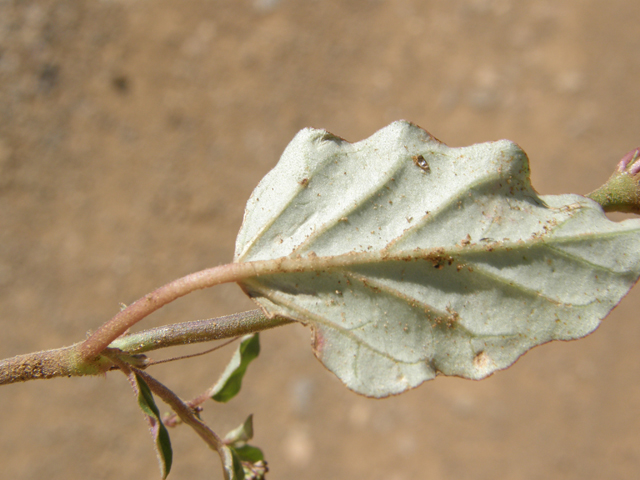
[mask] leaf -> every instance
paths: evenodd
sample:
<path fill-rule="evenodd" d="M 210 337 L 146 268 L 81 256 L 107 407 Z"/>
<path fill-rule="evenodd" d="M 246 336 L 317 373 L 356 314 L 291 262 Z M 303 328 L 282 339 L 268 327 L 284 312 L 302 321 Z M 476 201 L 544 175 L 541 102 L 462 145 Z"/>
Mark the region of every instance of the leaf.
<path fill-rule="evenodd" d="M 150 390 L 144 379 L 135 372 L 129 377 L 136 382 L 133 386 L 137 394 L 138 403 L 146 418 L 150 428 L 150 432 L 154 438 L 154 442 L 162 478 L 166 478 L 170 471 L 172 463 L 172 449 L 168 432 L 160 418 L 160 414 Z"/>
<path fill-rule="evenodd" d="M 245 445 L 242 447 L 230 447 L 233 452 L 241 462 L 242 467 L 245 480 L 263 480 L 266 474 L 269 470 L 267 465 L 263 458 L 262 450 L 249 445 Z"/>
<path fill-rule="evenodd" d="M 230 446 L 222 446 L 219 452 L 222 460 L 225 480 L 245 480 L 245 471 L 241 461 L 237 453 Z"/>
<path fill-rule="evenodd" d="M 261 449 L 250 445 L 245 445 L 240 447 L 234 447 L 234 449 L 242 461 L 249 462 L 253 464 L 257 463 L 264 460 L 264 455 Z"/>
<path fill-rule="evenodd" d="M 249 415 L 243 424 L 228 433 L 224 438 L 224 442 L 237 457 L 243 468 L 244 474 L 244 478 L 248 480 L 258 480 L 263 479 L 268 470 L 266 462 L 264 460 L 264 455 L 260 448 L 245 443 L 253 438 L 253 415 Z"/>
<path fill-rule="evenodd" d="M 220 402 L 227 402 L 236 395 L 240 391 L 244 375 L 248 366 L 260 353 L 259 333 L 243 336 L 240 344 L 219 380 L 210 391 L 210 397 L 214 400 Z"/>
<path fill-rule="evenodd" d="M 247 418 L 240 426 L 231 431 L 225 436 L 224 441 L 227 444 L 234 444 L 240 442 L 245 443 L 253 438 L 253 416 L 251 413 Z"/>
<path fill-rule="evenodd" d="M 530 184 L 528 158 L 517 145 L 507 140 L 451 149 L 417 126 L 402 121 L 391 124 L 364 141 L 351 144 L 322 130 L 304 129 L 287 148 L 277 166 L 262 180 L 249 199 L 236 244 L 235 262 L 270 261 L 275 267 L 239 284 L 270 315 L 282 315 L 312 326 L 315 355 L 352 390 L 374 398 L 400 393 L 440 374 L 480 379 L 508 366 L 531 347 L 556 339 L 569 340 L 590 334 L 637 280 L 640 273 L 640 221 L 609 222 L 597 203 L 578 195 L 538 196 Z"/>

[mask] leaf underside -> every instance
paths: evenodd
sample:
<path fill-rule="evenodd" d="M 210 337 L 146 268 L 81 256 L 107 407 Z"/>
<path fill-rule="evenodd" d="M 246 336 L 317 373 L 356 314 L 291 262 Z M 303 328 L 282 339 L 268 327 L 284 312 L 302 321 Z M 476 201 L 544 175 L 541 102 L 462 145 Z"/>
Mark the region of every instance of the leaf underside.
<path fill-rule="evenodd" d="M 351 144 L 322 130 L 303 129 L 286 149 L 278 165 L 262 180 L 249 199 L 236 244 L 235 262 L 253 262 L 281 258 L 298 259 L 300 267 L 248 279 L 239 284 L 270 315 L 282 315 L 312 326 L 314 333 L 313 345 L 316 356 L 351 389 L 366 396 L 381 397 L 402 392 L 440 374 L 480 379 L 508 366 L 531 347 L 553 340 L 577 339 L 591 333 L 640 276 L 640 220 L 610 222 L 596 203 L 579 195 L 539 196 L 530 184 L 528 157 L 517 145 L 507 140 L 451 149 L 417 126 L 399 120 L 363 141 Z M 304 266 L 326 259 L 324 268 L 312 270 Z"/>

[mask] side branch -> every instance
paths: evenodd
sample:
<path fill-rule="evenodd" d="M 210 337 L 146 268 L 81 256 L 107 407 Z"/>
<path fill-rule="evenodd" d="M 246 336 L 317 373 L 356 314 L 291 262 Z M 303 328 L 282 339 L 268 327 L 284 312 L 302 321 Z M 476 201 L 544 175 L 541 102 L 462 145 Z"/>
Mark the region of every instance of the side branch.
<path fill-rule="evenodd" d="M 212 341 L 236 337 L 273 328 L 293 322 L 293 320 L 282 317 L 267 318 L 260 309 L 248 311 L 216 318 L 173 324 L 146 330 L 120 337 L 110 344 L 109 347 L 118 349 L 131 355 L 138 354 L 167 347 Z"/>
<path fill-rule="evenodd" d="M 193 428 L 198 435 L 213 449 L 220 452 L 221 457 L 224 444 L 221 438 L 199 419 L 189 407 L 173 392 L 153 377 L 138 369 L 130 369 L 143 378 L 153 393 L 159 396 L 163 401 L 169 405 L 183 422 Z"/>
<path fill-rule="evenodd" d="M 114 358 L 127 364 L 143 366 L 145 361 L 135 358 L 138 354 L 167 347 L 232 338 L 285 325 L 294 321 L 283 317 L 268 318 L 261 310 L 257 309 L 226 316 L 204 320 L 180 323 L 151 329 L 120 337 L 109 345 L 110 354 L 105 353 L 89 361 L 83 359 L 79 352 L 82 342 L 67 347 L 31 353 L 0 360 L 0 385 L 15 383 L 38 379 L 47 379 L 55 377 L 97 375 L 108 371 L 114 363 Z M 137 365 L 136 360 L 142 362 Z"/>

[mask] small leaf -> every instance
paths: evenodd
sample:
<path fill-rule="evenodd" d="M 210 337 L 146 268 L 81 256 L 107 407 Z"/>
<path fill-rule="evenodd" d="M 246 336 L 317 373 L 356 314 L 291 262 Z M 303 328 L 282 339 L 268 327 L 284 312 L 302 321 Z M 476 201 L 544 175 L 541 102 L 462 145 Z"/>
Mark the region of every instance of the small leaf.
<path fill-rule="evenodd" d="M 233 447 L 240 459 L 244 462 L 248 462 L 254 464 L 260 461 L 264 461 L 264 455 L 261 449 L 250 445 L 245 445 L 241 447 Z"/>
<path fill-rule="evenodd" d="M 260 351 L 259 333 L 243 336 L 241 343 L 218 381 L 210 391 L 210 397 L 214 400 L 220 402 L 227 402 L 236 395 L 240 391 L 244 375 L 249 364 L 258 356 Z"/>
<path fill-rule="evenodd" d="M 234 444 L 240 442 L 246 442 L 253 438 L 253 415 L 249 415 L 243 424 L 242 424 L 235 429 L 231 431 L 226 435 L 224 439 L 224 443 L 229 444 Z"/>
<path fill-rule="evenodd" d="M 230 446 L 223 446 L 219 452 L 223 463 L 223 469 L 225 480 L 245 480 L 245 471 L 241 461 L 237 453 Z"/>
<path fill-rule="evenodd" d="M 264 455 L 260 449 L 249 445 L 245 445 L 243 446 L 229 446 L 234 455 L 241 463 L 243 470 L 244 478 L 247 480 L 263 480 L 269 468 L 264 460 Z"/>
<path fill-rule="evenodd" d="M 395 122 L 362 142 L 351 144 L 322 130 L 304 129 L 290 143 L 277 166 L 262 180 L 249 199 L 236 244 L 235 261 L 269 265 L 239 284 L 270 316 L 281 315 L 311 326 L 314 333 L 314 354 L 350 388 L 366 396 L 381 397 L 400 393 L 440 374 L 480 379 L 509 366 L 530 348 L 552 340 L 576 339 L 591 333 L 635 283 L 640 275 L 640 219 L 610 222 L 596 203 L 579 195 L 539 196 L 530 184 L 528 156 L 515 144 L 506 140 L 452 149 L 409 122 Z"/>
<path fill-rule="evenodd" d="M 136 372 L 131 376 L 135 381 L 134 389 L 137 391 L 138 402 L 140 407 L 145 415 L 150 428 L 150 432 L 154 439 L 155 447 L 161 473 L 163 479 L 166 478 L 170 471 L 172 463 L 172 449 L 168 432 L 160 418 L 160 414 L 148 385 Z"/>
<path fill-rule="evenodd" d="M 253 415 L 249 415 L 243 424 L 228 433 L 225 437 L 224 442 L 237 456 L 243 467 L 245 478 L 248 480 L 259 480 L 263 479 L 268 470 L 263 453 L 259 448 L 247 444 L 245 443 L 253 438 Z"/>

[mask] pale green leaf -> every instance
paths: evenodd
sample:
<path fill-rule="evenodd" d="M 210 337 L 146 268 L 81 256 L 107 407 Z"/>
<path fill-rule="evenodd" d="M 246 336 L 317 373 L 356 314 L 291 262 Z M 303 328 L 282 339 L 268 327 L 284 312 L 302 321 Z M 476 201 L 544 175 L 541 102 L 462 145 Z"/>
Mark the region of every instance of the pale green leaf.
<path fill-rule="evenodd" d="M 227 434 L 224 439 L 224 443 L 227 444 L 245 443 L 253 438 L 253 416 L 251 413 L 247 418 L 241 425 L 229 432 Z"/>
<path fill-rule="evenodd" d="M 530 185 L 528 158 L 513 142 L 501 141 L 451 149 L 409 122 L 396 122 L 363 141 L 352 144 L 321 130 L 304 129 L 290 143 L 277 166 L 263 179 L 250 198 L 236 244 L 236 263 L 275 259 L 280 266 L 240 284 L 270 315 L 286 316 L 314 327 L 314 354 L 350 388 L 368 396 L 381 397 L 402 392 L 440 374 L 479 379 L 508 366 L 531 347 L 556 339 L 567 340 L 589 335 L 635 283 L 640 273 L 640 220 L 610 222 L 596 203 L 579 195 L 539 196 Z"/>
<path fill-rule="evenodd" d="M 259 337 L 258 333 L 244 336 L 221 377 L 209 392 L 212 399 L 219 402 L 227 402 L 236 395 L 241 390 L 242 381 L 248 366 L 259 354 L 260 350 Z"/>

